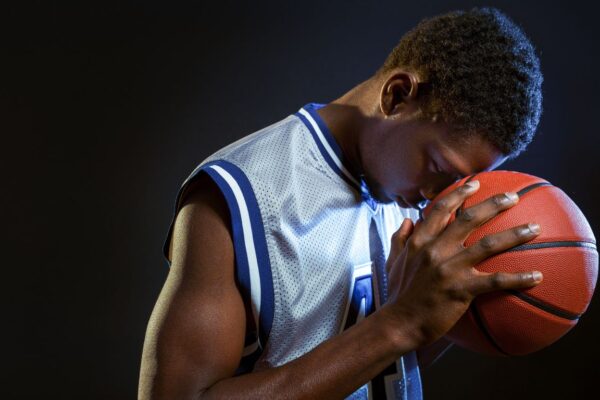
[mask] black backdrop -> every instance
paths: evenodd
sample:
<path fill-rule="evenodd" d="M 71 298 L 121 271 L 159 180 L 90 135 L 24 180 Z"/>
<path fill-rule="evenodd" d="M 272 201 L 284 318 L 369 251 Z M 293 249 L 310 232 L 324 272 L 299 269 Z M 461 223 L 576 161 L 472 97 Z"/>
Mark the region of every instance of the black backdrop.
<path fill-rule="evenodd" d="M 81 2 L 77 5 L 45 1 L 7 7 L 4 11 L 2 117 L 4 257 L 4 349 L 3 398 L 55 398 L 122 399 L 135 397 L 145 326 L 168 269 L 161 251 L 178 186 L 198 162 L 220 147 L 284 117 L 310 101 L 329 102 L 372 74 L 402 35 L 424 17 L 477 5 L 496 5 L 520 24 L 536 46 L 544 75 L 544 110 L 537 138 L 526 153 L 504 167 L 539 175 L 564 189 L 587 215 L 596 233 L 600 233 L 598 135 L 598 27 L 596 11 L 584 2 L 432 1 L 426 2 L 376 1 L 278 2 L 257 4 L 222 2 L 217 6 L 203 4 Z M 533 355 L 508 359 L 489 358 L 454 349 L 423 374 L 425 395 L 428 399 L 590 398 L 600 375 L 594 363 L 599 357 L 600 315 L 598 295 L 577 327 L 552 347 Z"/>

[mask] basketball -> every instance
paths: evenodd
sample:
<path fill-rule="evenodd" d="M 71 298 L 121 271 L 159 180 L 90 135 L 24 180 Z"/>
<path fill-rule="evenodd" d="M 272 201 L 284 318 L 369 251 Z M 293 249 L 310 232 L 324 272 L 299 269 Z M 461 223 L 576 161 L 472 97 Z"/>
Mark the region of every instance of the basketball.
<path fill-rule="evenodd" d="M 474 267 L 483 272 L 520 272 L 538 270 L 543 273 L 543 281 L 535 287 L 523 290 L 491 292 L 477 296 L 472 302 L 469 309 L 446 335 L 452 342 L 471 351 L 491 355 L 509 356 L 530 354 L 552 344 L 574 327 L 589 305 L 596 284 L 598 269 L 598 255 L 595 238 L 589 224 L 580 209 L 561 189 L 538 177 L 511 171 L 494 171 L 482 173 L 460 180 L 444 190 L 423 212 L 424 219 L 437 199 L 470 180 L 478 180 L 481 188 L 466 200 L 462 207 L 450 218 L 450 224 L 463 209 L 479 203 L 494 195 L 506 192 L 517 192 L 520 199 L 515 206 L 502 212 L 472 232 L 464 244 L 466 248 L 474 244 L 484 236 L 506 230 L 518 225 L 534 222 L 540 225 L 541 233 L 531 241 L 490 257 Z"/>

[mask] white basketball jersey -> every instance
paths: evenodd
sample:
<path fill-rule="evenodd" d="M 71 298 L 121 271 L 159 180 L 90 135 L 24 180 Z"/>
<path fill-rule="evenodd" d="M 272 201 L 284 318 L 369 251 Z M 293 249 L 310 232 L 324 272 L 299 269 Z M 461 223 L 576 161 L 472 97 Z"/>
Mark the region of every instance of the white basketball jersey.
<path fill-rule="evenodd" d="M 303 355 L 374 311 L 378 303 L 375 293 L 376 286 L 369 249 L 369 225 L 374 222 L 383 247 L 384 257 L 388 257 L 391 236 L 405 217 L 418 220 L 418 210 L 400 208 L 396 203 L 381 204 L 372 199 L 364 182 L 349 172 L 345 165 L 340 147 L 316 111 L 324 105 L 311 103 L 285 119 L 245 137 L 221 149 L 200 163 L 183 183 L 178 193 L 173 217 L 163 250 L 167 258 L 174 220 L 181 204 L 181 196 L 187 185 L 201 172 L 205 172 L 215 181 L 225 197 L 231 214 L 236 266 L 236 278 L 247 306 L 247 333 L 243 357 L 236 374 L 258 371 L 284 364 Z M 383 398 L 416 400 L 422 397 L 418 366 L 413 352 L 397 362 L 391 373 L 380 380 L 385 386 Z M 375 380 L 360 388 L 348 398 L 356 399 L 383 397 L 374 387 Z"/>

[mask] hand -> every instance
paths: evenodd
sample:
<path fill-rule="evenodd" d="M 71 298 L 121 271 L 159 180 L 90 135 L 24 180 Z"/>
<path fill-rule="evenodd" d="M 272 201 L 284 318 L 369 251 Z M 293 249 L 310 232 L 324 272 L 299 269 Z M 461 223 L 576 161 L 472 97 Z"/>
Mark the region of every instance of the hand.
<path fill-rule="evenodd" d="M 542 274 L 537 271 L 518 273 L 486 273 L 478 271 L 474 266 L 490 256 L 530 240 L 539 234 L 539 225 L 527 224 L 494 234 L 488 235 L 472 246 L 465 248 L 464 243 L 473 230 L 504 210 L 514 206 L 519 200 L 515 193 L 500 194 L 467 209 L 448 225 L 451 216 L 467 198 L 479 189 L 479 181 L 472 181 L 456 189 L 439 200 L 434 206 L 428 218 L 414 227 L 411 220 L 406 219 L 392 237 L 391 251 L 386 266 L 389 274 L 388 301 L 384 307 L 403 324 L 409 323 L 409 330 L 418 347 L 429 344 L 443 336 L 465 312 L 473 298 L 479 294 L 502 289 L 521 289 L 537 285 L 542 279 Z"/>

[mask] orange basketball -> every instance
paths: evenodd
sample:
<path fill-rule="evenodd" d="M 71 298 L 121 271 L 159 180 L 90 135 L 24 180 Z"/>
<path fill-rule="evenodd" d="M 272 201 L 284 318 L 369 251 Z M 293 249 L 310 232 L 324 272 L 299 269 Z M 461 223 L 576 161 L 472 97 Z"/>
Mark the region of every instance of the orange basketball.
<path fill-rule="evenodd" d="M 432 203 L 468 180 L 478 180 L 481 188 L 466 201 L 458 212 L 483 201 L 494 195 L 506 192 L 518 192 L 520 199 L 516 205 L 504 211 L 471 233 L 464 245 L 468 247 L 486 235 L 496 233 L 525 223 L 536 222 L 541 226 L 541 232 L 534 240 L 491 257 L 476 266 L 478 270 L 486 272 L 517 272 L 539 270 L 545 275 L 543 281 L 534 288 L 516 291 L 498 291 L 477 296 L 466 313 L 448 333 L 447 338 L 462 347 L 477 352 L 492 355 L 522 355 L 537 351 L 553 343 L 574 327 L 589 305 L 596 284 L 598 269 L 598 255 L 595 238 L 588 222 L 578 207 L 561 189 L 538 177 L 511 171 L 495 171 L 481 173 L 457 182 L 446 189 Z M 426 219 L 431 208 L 431 204 L 423 211 Z"/>

